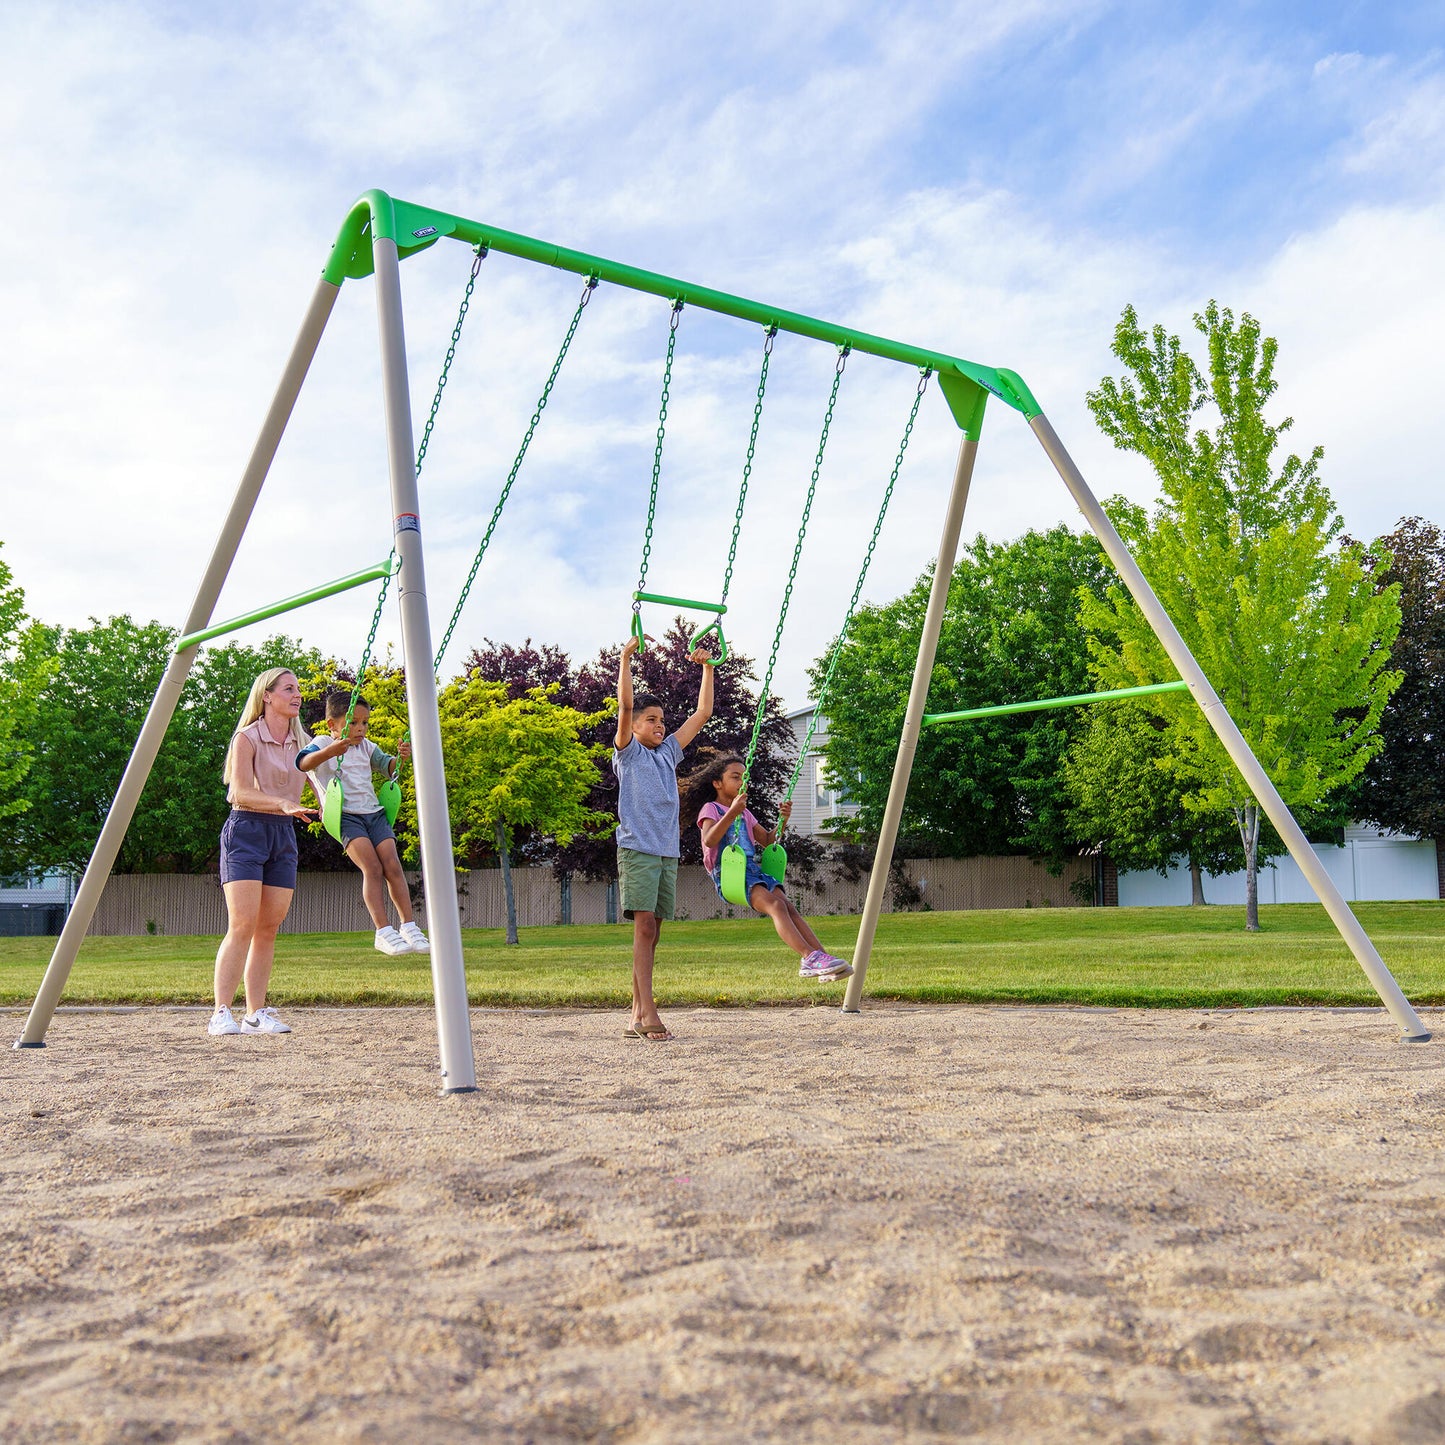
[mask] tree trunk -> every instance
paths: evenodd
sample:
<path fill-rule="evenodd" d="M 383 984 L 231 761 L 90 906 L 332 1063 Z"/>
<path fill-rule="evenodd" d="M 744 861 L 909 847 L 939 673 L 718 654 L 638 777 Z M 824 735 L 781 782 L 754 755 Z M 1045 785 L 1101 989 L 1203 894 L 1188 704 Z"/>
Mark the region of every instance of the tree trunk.
<path fill-rule="evenodd" d="M 1202 879 L 1202 869 L 1200 863 L 1192 857 L 1189 862 L 1192 895 L 1191 900 L 1191 906 L 1202 906 L 1206 904 Z"/>
<path fill-rule="evenodd" d="M 496 840 L 501 869 L 507 917 L 506 943 L 513 945 L 518 944 L 517 918 L 506 830 L 502 821 L 498 820 L 496 824 Z"/>
<path fill-rule="evenodd" d="M 1260 811 L 1257 803 L 1251 803 L 1235 811 L 1245 853 L 1246 869 L 1246 931 L 1256 932 L 1260 930 L 1258 910 L 1258 843 L 1260 827 Z"/>

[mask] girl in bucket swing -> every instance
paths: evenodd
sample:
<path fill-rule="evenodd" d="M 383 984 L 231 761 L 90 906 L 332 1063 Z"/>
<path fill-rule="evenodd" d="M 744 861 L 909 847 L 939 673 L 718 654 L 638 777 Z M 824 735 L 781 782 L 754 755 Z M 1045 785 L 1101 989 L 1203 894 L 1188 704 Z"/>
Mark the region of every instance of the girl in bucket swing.
<path fill-rule="evenodd" d="M 825 951 L 807 921 L 783 892 L 782 883 L 761 871 L 756 848 L 776 842 L 784 830 L 791 812 L 791 801 L 782 803 L 777 829 L 765 830 L 746 806 L 745 760 L 735 753 L 723 753 L 714 757 L 688 777 L 684 786 L 681 817 L 694 818 L 701 833 L 704 865 L 722 897 L 721 864 L 722 848 L 731 841 L 740 845 L 746 856 L 746 891 L 751 909 L 770 918 L 781 940 L 800 957 L 799 977 L 825 981 L 841 980 L 854 973 L 851 964 Z"/>

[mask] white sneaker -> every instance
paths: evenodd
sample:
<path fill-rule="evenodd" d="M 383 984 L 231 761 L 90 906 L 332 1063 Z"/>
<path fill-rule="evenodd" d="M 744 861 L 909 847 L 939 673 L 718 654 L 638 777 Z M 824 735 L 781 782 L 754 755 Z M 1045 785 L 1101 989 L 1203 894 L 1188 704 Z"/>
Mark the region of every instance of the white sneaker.
<path fill-rule="evenodd" d="M 254 1014 L 244 1018 L 239 1031 L 246 1034 L 284 1034 L 292 1032 L 290 1027 L 281 1021 L 275 1009 L 271 1007 L 265 1007 Z"/>
<path fill-rule="evenodd" d="M 242 1029 L 235 1021 L 229 1007 L 221 1006 L 216 1009 L 208 1024 L 207 1031 L 209 1035 L 214 1036 L 236 1035 L 241 1033 Z"/>
<path fill-rule="evenodd" d="M 410 947 L 413 952 L 420 953 L 430 953 L 430 944 L 428 938 L 421 928 L 413 921 L 409 921 L 401 925 L 399 932 L 400 936 Z"/>
<path fill-rule="evenodd" d="M 388 925 L 376 931 L 374 946 L 378 952 L 389 955 L 407 954 L 413 951 L 412 945 L 392 926 Z"/>

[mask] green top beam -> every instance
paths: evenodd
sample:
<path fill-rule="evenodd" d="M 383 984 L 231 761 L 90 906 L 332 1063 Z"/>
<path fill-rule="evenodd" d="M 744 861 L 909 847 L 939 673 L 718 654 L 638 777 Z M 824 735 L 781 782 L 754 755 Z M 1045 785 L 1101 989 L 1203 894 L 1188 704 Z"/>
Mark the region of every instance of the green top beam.
<path fill-rule="evenodd" d="M 994 395 L 1032 420 L 1042 409 L 1017 374 L 856 330 L 582 252 L 390 197 L 375 189 L 359 198 L 344 222 L 325 269 L 325 278 L 336 285 L 372 274 L 371 234 L 395 240 L 401 257 L 416 253 L 446 236 L 539 263 L 752 322 L 938 372 L 942 390 L 958 425 L 971 439 L 978 439 L 987 394 Z"/>
<path fill-rule="evenodd" d="M 923 726 L 1019 713 L 1054 709 L 1117 699 L 1189 690 L 1187 681 L 1176 681 L 1087 694 L 1065 696 L 1020 703 L 990 706 L 938 714 L 926 714 L 923 719 Z"/>
<path fill-rule="evenodd" d="M 372 581 L 393 575 L 399 568 L 399 561 L 393 556 L 385 561 L 240 616 L 181 637 L 173 649 L 177 654 L 211 639 Z"/>

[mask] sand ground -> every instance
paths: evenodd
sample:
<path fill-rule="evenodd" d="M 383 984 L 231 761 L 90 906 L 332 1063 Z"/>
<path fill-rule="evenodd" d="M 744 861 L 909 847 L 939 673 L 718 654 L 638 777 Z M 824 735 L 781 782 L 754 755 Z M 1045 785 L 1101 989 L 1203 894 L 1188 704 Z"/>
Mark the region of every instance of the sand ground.
<path fill-rule="evenodd" d="M 1424 1442 L 1445 1441 L 1445 1043 L 1402 1046 L 1382 1013 L 1357 1011 L 1138 1012 L 876 1006 L 851 1019 L 832 1009 L 674 1012 L 675 1044 L 624 1043 L 616 1013 L 476 1011 L 480 1093 L 437 1099 L 434 1021 L 427 1010 L 296 1010 L 290 1038 L 206 1039 L 202 1011 L 62 1012 L 45 1051 L 0 1052 L 0 1439 L 7 1441 L 842 1441 L 846 1440 Z"/>

